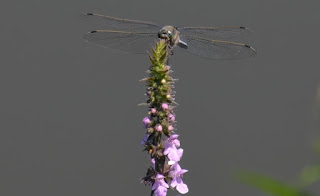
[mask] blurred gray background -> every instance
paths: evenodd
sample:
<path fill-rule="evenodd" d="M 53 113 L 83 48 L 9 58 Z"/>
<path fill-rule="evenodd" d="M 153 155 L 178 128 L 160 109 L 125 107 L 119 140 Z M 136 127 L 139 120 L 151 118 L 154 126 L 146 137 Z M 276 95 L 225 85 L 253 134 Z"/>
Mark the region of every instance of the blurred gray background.
<path fill-rule="evenodd" d="M 117 195 L 149 195 L 151 189 L 139 183 L 139 179 L 144 176 L 150 159 L 139 144 L 145 133 L 141 122 L 148 109 L 136 105 L 146 100 L 144 83 L 137 81 L 147 75 L 146 71 L 150 65 L 147 55 L 124 54 L 85 43 L 82 38 L 86 32 L 98 28 L 81 20 L 80 13 L 94 12 L 106 15 L 180 26 L 222 26 L 239 25 L 248 27 L 255 32 L 251 39 L 258 52 L 257 58 L 237 61 L 214 61 L 198 57 L 177 49 L 171 61 L 174 77 L 180 79 L 176 84 L 176 101 L 180 104 L 176 111 L 178 132 L 185 152 L 180 165 L 190 171 L 184 177 L 190 189 L 189 195 L 221 195 L 225 196 L 244 195 L 262 196 L 267 194 L 232 180 L 237 169 L 249 169 L 277 177 L 281 180 L 293 182 L 301 168 L 317 160 L 310 144 L 319 134 L 316 112 L 316 92 L 320 78 L 319 54 L 320 14 L 320 1 L 276 0 L 261 1 L 253 0 L 206 0 L 202 1 L 180 0 L 163 1 L 145 0 L 136 1 L 122 0 L 85 0 L 53 1 L 44 0 L 14 1 L 3 0 L 0 4 L 0 22 L 1 26 L 0 49 L 0 196 L 88 196 Z M 309 189 L 319 192 L 319 184 Z M 175 191 L 168 195 L 178 195 Z"/>

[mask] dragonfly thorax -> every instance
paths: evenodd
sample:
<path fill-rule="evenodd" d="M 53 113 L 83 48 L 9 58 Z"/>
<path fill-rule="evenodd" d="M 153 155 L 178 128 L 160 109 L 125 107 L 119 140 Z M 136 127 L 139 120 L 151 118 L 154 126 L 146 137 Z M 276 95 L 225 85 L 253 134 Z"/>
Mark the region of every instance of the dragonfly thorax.
<path fill-rule="evenodd" d="M 158 32 L 158 36 L 160 39 L 164 39 L 169 41 L 171 47 L 172 45 L 172 47 L 178 44 L 179 40 L 179 35 L 180 33 L 177 28 L 176 28 L 172 26 L 165 26 Z"/>

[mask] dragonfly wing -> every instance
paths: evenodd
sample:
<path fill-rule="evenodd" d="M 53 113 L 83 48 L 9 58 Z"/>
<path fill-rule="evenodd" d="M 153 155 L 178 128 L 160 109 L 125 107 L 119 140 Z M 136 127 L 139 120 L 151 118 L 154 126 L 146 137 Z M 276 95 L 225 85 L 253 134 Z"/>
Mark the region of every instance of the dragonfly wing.
<path fill-rule="evenodd" d="M 120 31 L 102 30 L 98 30 L 96 31 L 92 31 L 85 35 L 84 38 L 86 41 L 105 47 L 118 50 L 129 53 L 146 53 L 151 46 L 155 44 L 155 40 L 157 40 L 157 34 L 151 33 L 145 33 Z"/>
<path fill-rule="evenodd" d="M 251 47 L 247 45 L 240 43 L 226 41 L 216 40 L 211 40 L 203 38 L 189 36 L 185 36 L 181 35 L 180 39 L 187 44 L 187 51 L 193 54 L 203 57 L 211 59 L 241 59 L 250 57 L 256 55 L 256 51 Z"/>
<path fill-rule="evenodd" d="M 252 32 L 246 28 L 244 27 L 182 27 L 177 29 L 182 33 L 180 34 L 186 35 L 200 37 L 210 39 L 229 40 L 235 38 L 243 38 L 251 34 Z"/>
<path fill-rule="evenodd" d="M 101 14 L 87 13 L 82 15 L 82 17 L 86 20 L 88 20 L 91 24 L 94 23 L 99 26 L 106 28 L 112 29 L 123 30 L 131 31 L 134 30 L 138 31 L 147 30 L 152 30 L 156 32 L 158 32 L 161 28 L 161 26 L 155 24 L 150 22 L 146 22 L 142 21 L 125 19 L 108 16 L 100 15 Z"/>

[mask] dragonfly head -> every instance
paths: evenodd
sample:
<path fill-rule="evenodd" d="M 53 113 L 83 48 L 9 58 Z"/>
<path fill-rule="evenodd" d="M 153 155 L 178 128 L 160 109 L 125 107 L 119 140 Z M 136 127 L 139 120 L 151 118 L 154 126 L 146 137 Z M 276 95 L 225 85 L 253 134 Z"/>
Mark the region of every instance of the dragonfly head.
<path fill-rule="evenodd" d="M 169 41 L 171 46 L 172 46 L 176 45 L 179 39 L 179 32 L 176 27 L 170 26 L 164 26 L 158 33 L 158 38 L 167 40 Z"/>
<path fill-rule="evenodd" d="M 173 32 L 169 29 L 164 27 L 164 28 L 161 29 L 158 33 L 158 37 L 161 39 L 171 40 L 172 38 L 172 36 Z"/>

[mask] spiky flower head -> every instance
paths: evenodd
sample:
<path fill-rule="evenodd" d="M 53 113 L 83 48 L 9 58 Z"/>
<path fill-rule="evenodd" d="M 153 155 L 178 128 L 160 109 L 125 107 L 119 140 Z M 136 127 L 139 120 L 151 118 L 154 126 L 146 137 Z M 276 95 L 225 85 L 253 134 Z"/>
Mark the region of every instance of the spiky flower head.
<path fill-rule="evenodd" d="M 141 143 L 145 147 L 145 151 L 149 152 L 152 162 L 152 167 L 149 168 L 146 176 L 141 180 L 146 184 L 152 184 L 152 195 L 159 196 L 165 196 L 170 183 L 172 188 L 176 188 L 182 195 L 188 192 L 188 187 L 182 180 L 183 173 L 187 171 L 180 168 L 179 162 L 183 154 L 183 150 L 180 146 L 180 141 L 177 139 L 178 135 L 174 133 L 175 116 L 173 111 L 174 97 L 173 85 L 175 80 L 170 75 L 171 71 L 170 66 L 166 65 L 170 51 L 165 40 L 160 40 L 156 45 L 155 49 L 152 49 L 152 55 L 148 54 L 152 64 L 148 71 L 150 74 L 148 78 L 144 79 L 147 83 L 147 94 L 148 98 L 147 103 L 149 107 L 149 116 L 143 119 L 143 123 L 147 131 L 146 135 Z"/>

